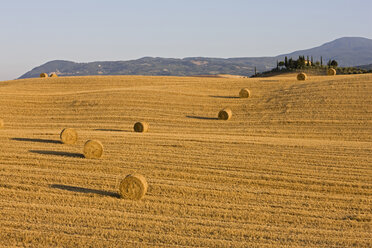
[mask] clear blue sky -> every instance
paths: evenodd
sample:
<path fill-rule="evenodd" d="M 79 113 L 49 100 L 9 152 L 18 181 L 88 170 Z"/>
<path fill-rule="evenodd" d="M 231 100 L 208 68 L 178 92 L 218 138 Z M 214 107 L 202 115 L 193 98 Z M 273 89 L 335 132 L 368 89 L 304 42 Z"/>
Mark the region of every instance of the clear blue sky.
<path fill-rule="evenodd" d="M 262 0 L 258 1 L 240 0 L 65 0 L 0 0 L 0 80 L 14 79 L 29 70 L 51 60 L 61 59 L 82 62 L 110 60 L 127 60 L 148 56 L 171 57 L 179 58 L 195 56 L 226 57 L 272 56 L 297 50 L 310 48 L 344 36 L 357 36 L 372 38 L 372 0 L 309 0 L 305 1 L 295 0 Z"/>

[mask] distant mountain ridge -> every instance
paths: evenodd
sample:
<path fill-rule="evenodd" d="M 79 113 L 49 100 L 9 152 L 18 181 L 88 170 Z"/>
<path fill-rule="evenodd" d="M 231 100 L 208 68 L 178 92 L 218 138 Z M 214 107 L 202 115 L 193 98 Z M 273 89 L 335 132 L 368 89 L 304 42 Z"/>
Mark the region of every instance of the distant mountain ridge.
<path fill-rule="evenodd" d="M 370 64 L 372 63 L 372 40 L 360 37 L 343 37 L 314 48 L 292 52 L 293 53 L 279 55 L 274 57 L 257 57 L 223 58 L 192 57 L 180 59 L 171 58 L 147 57 L 134 60 L 124 61 L 108 61 L 84 63 L 76 63 L 71 61 L 57 60 L 51 61 L 35 68 L 21 76 L 20 78 L 26 78 L 37 77 L 44 72 L 48 73 L 55 72 L 61 76 L 107 75 L 139 75 L 182 76 L 226 74 L 249 76 L 253 75 L 256 67 L 258 72 L 269 70 L 275 67 L 277 60 L 283 60 L 285 56 L 295 58 L 300 55 L 309 56 L 313 56 L 315 60 L 319 60 L 321 55 L 323 59 L 325 65 L 329 59 L 338 61 L 339 66 L 356 66 Z"/>
<path fill-rule="evenodd" d="M 286 56 L 296 58 L 301 55 L 309 56 L 313 56 L 315 60 L 319 60 L 321 55 L 323 58 L 323 62 L 327 62 L 329 59 L 338 61 L 339 66 L 347 67 L 363 65 L 372 63 L 372 39 L 370 39 L 359 37 L 343 37 L 314 48 L 303 50 L 296 51 L 292 53 L 276 56 L 281 59 Z"/>
<path fill-rule="evenodd" d="M 372 70 L 372 64 L 369 64 L 365 65 L 357 66 L 357 68 L 368 70 Z"/>

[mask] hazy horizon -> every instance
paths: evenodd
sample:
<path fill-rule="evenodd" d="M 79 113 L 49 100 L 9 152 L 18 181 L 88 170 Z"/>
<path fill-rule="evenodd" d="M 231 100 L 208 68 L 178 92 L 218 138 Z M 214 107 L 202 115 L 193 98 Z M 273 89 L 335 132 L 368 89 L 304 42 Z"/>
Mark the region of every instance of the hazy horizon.
<path fill-rule="evenodd" d="M 65 60 L 80 62 L 130 60 L 148 56 L 176 58 L 193 57 L 218 57 L 222 58 L 274 56 L 299 50 L 315 47 L 341 37 L 357 37 L 372 38 L 372 29 L 367 27 L 372 21 L 372 3 L 363 1 L 313 1 L 309 4 L 302 4 L 297 1 L 262 1 L 258 3 L 243 1 L 156 1 L 136 1 L 135 3 L 127 1 L 65 1 L 61 4 L 44 0 L 30 1 L 20 0 L 18 1 L 3 1 L 0 13 L 2 38 L 1 43 L 0 80 L 7 80 L 16 78 L 35 67 L 52 60 Z"/>

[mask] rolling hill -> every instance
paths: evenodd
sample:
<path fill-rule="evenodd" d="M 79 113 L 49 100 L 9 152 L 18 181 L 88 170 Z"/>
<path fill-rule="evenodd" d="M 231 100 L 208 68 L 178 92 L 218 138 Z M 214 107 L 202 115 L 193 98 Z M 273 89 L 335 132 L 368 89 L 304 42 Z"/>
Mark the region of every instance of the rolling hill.
<path fill-rule="evenodd" d="M 372 70 L 372 64 L 366 64 L 368 65 L 362 65 L 356 67 L 358 68 L 368 70 Z"/>
<path fill-rule="evenodd" d="M 372 63 L 372 40 L 358 37 L 344 37 L 311 49 L 303 50 L 281 55 L 274 57 L 254 57 L 232 58 L 215 58 L 195 57 L 179 59 L 169 58 L 159 58 L 145 57 L 140 59 L 127 61 L 107 61 L 84 63 L 77 63 L 69 61 L 55 60 L 39 66 L 24 74 L 19 78 L 27 78 L 38 77 L 40 73 L 45 72 L 49 73 L 54 72 L 62 76 L 106 75 L 146 75 L 169 76 L 181 76 L 204 75 L 227 74 L 248 76 L 253 75 L 256 66 L 258 72 L 266 71 L 276 66 L 276 60 L 283 60 L 285 56 L 296 58 L 300 55 L 313 56 L 315 60 L 319 60 L 321 55 L 325 64 L 330 59 L 334 59 L 338 61 L 340 66 L 356 66 Z"/>
<path fill-rule="evenodd" d="M 4 121 L 4 127 L 0 129 L 0 247 L 243 247 L 371 247 L 372 195 L 372 114 L 371 110 L 372 74 L 342 76 L 310 76 L 307 81 L 297 81 L 294 75 L 266 78 L 229 78 L 109 76 L 35 78 L 1 82 L 0 88 L 1 117 Z M 147 195 L 139 201 L 118 198 L 118 184 L 125 176 L 133 173 L 144 175 L 149 185 Z M 104 152 L 102 159 L 85 159 L 82 155 L 83 145 L 88 138 L 102 141 Z M 68 126 L 78 131 L 78 144 L 65 146 L 59 139 L 59 132 Z M 219 110 L 228 105 L 234 114 L 229 122 L 216 119 Z M 138 121 L 147 121 L 150 126 L 148 133 L 133 133 L 133 124 Z M 243 86 L 249 88 L 253 96 L 244 99 L 236 97 Z"/>

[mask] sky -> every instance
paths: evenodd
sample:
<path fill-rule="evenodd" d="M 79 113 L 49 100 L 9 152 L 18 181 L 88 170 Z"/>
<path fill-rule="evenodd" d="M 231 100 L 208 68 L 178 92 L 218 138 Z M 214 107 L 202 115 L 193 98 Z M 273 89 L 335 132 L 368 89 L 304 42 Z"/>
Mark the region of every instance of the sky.
<path fill-rule="evenodd" d="M 372 0 L 310 0 L 306 1 L 294 0 L 262 0 L 256 1 L 242 0 L 80 0 L 0 0 L 0 81 L 14 79 L 34 68 L 52 60 L 65 60 L 81 62 L 129 60 L 148 56 L 174 58 L 195 57 L 199 56 L 228 58 L 233 57 L 251 57 L 272 56 L 315 47 L 338 38 L 349 36 L 372 38 Z"/>

